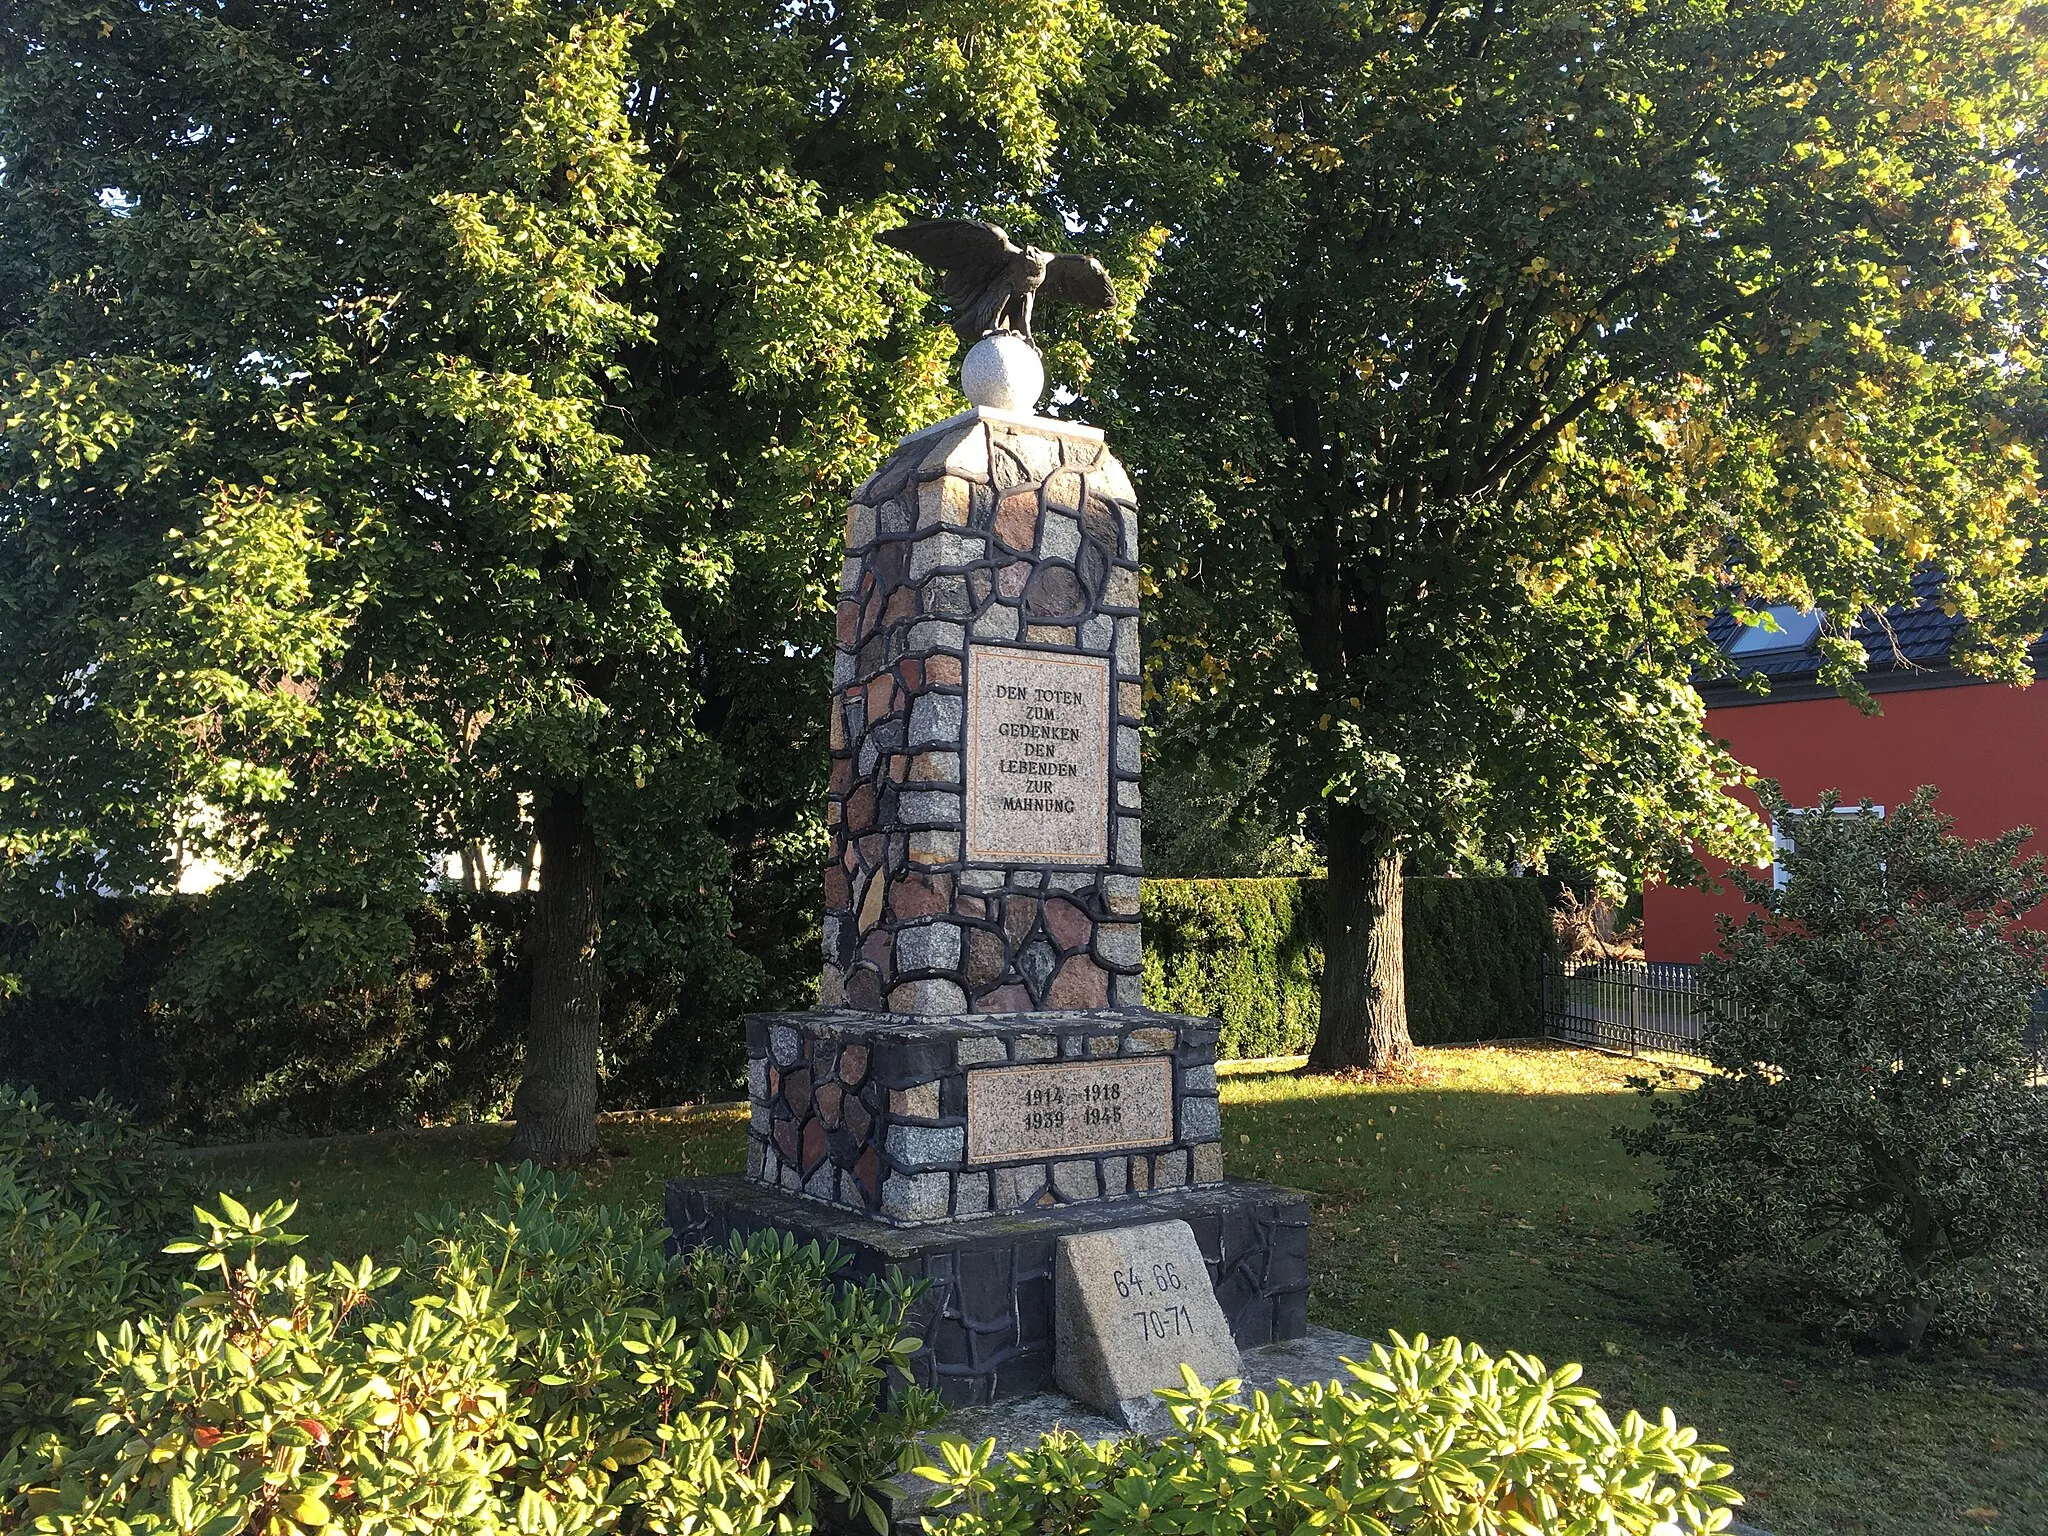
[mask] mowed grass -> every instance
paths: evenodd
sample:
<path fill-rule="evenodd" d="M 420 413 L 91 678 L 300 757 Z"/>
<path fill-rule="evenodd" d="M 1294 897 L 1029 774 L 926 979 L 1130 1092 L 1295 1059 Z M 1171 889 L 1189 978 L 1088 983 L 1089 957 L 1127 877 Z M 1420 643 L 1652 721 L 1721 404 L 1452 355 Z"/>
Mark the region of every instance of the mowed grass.
<path fill-rule="evenodd" d="M 1627 1081 L 1645 1065 L 1564 1048 L 1477 1048 L 1425 1051 L 1418 1082 L 1378 1085 L 1255 1069 L 1227 1077 L 1225 1131 L 1228 1172 L 1298 1186 L 1314 1195 L 1311 1316 L 1319 1323 L 1369 1336 L 1391 1329 L 1476 1340 L 1493 1351 L 1520 1350 L 1553 1365 L 1576 1359 L 1613 1410 L 1673 1411 L 1728 1449 L 1749 1503 L 1741 1517 L 1780 1536 L 1930 1536 L 1972 1531 L 2048 1532 L 2048 1375 L 2036 1356 L 1936 1357 L 1913 1363 L 1859 1357 L 1762 1325 L 1732 1339 L 1697 1323 L 1686 1277 L 1659 1248 L 1637 1239 L 1632 1218 L 1647 1203 L 1646 1174 L 1611 1135 L 1648 1112 Z"/>
<path fill-rule="evenodd" d="M 1615 1411 L 1672 1409 L 1729 1449 L 1750 1503 L 1743 1516 L 1779 1536 L 1934 1536 L 1973 1531 L 2048 1532 L 2048 1365 L 2033 1354 L 1936 1355 L 1916 1362 L 1863 1358 L 1762 1325 L 1731 1338 L 1696 1321 L 1686 1278 L 1657 1247 L 1637 1240 L 1632 1220 L 1647 1200 L 1645 1175 L 1611 1135 L 1647 1112 L 1626 1081 L 1644 1065 L 1577 1051 L 1526 1047 L 1425 1050 L 1415 1079 L 1392 1083 L 1302 1077 L 1288 1064 L 1247 1064 L 1223 1077 L 1228 1172 L 1306 1189 L 1314 1199 L 1312 1318 L 1370 1338 L 1389 1330 L 1473 1339 L 1496 1351 L 1520 1350 L 1553 1365 L 1577 1359 Z M 211 1182 L 246 1199 L 296 1198 L 314 1252 L 395 1252 L 414 1210 L 488 1200 L 504 1129 L 481 1127 L 208 1155 Z M 585 1180 L 589 1196 L 613 1202 L 658 1203 L 662 1181 L 676 1173 L 734 1171 L 742 1162 L 744 1115 L 734 1108 L 608 1121 L 603 1139 L 619 1155 Z"/>
<path fill-rule="evenodd" d="M 328 1138 L 245 1149 L 220 1149 L 196 1154 L 203 1184 L 249 1201 L 292 1200 L 299 1206 L 290 1228 L 307 1236 L 300 1252 L 354 1256 L 365 1253 L 391 1259 L 417 1227 L 414 1215 L 451 1205 L 464 1210 L 492 1204 L 509 1126 L 483 1125 Z M 717 1107 L 679 1112 L 606 1117 L 600 1131 L 607 1161 L 575 1173 L 577 1198 L 659 1209 L 665 1180 L 686 1173 L 737 1171 L 743 1167 L 746 1114 L 741 1108 Z"/>

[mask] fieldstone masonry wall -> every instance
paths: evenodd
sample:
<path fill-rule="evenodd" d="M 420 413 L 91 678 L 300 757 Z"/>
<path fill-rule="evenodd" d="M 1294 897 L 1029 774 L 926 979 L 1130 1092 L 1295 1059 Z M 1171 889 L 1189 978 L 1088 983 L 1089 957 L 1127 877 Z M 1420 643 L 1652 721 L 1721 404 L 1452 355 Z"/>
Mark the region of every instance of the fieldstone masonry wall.
<path fill-rule="evenodd" d="M 908 439 L 856 496 L 848 512 L 830 733 L 833 762 L 827 817 L 833 845 L 825 879 L 823 1005 L 927 1016 L 1136 1006 L 1141 1002 L 1138 575 L 1136 508 L 1131 484 L 1095 429 L 979 408 Z M 979 710 L 984 729 L 969 733 L 970 712 Z"/>
<path fill-rule="evenodd" d="M 812 1199 L 906 1224 L 1025 1211 L 1217 1182 L 1223 1177 L 1215 1063 L 1216 1021 L 1148 1012 L 971 1016 L 943 1021 L 821 1010 L 749 1017 L 751 1126 L 748 1177 Z M 972 1143 L 976 1115 L 1003 1117 L 1000 1129 L 1015 1129 L 1018 1116 L 1041 1116 L 1042 1131 L 1013 1138 L 980 1136 L 1000 1150 L 978 1158 Z M 974 1096 L 969 1079 L 986 1086 L 995 1068 L 1028 1069 L 1001 1074 L 1022 1091 Z M 1114 1101 L 1089 1098 L 1104 1083 L 1123 1090 Z M 1153 1100 L 1142 1083 L 1159 1084 Z"/>

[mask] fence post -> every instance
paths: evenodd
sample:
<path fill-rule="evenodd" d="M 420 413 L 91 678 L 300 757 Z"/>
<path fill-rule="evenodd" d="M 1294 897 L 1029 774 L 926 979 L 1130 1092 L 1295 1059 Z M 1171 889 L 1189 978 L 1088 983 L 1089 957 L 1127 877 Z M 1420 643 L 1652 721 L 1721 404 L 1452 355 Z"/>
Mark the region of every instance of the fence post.
<path fill-rule="evenodd" d="M 1629 978 L 1630 989 L 1629 1022 L 1629 1052 L 1632 1058 L 1638 1056 L 1638 1038 L 1642 991 L 1642 980 L 1631 971 Z"/>
<path fill-rule="evenodd" d="M 1551 1001 L 1551 961 L 1548 955 L 1539 955 L 1537 962 L 1539 970 L 1539 1003 L 1540 1009 L 1539 1038 L 1547 1043 L 1549 1036 Z"/>

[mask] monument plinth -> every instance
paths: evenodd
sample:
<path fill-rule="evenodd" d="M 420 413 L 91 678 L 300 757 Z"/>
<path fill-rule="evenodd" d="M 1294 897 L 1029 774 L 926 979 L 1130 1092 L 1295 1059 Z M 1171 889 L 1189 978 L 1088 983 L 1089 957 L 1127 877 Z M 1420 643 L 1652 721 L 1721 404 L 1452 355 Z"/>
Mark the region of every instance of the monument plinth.
<path fill-rule="evenodd" d="M 763 1184 L 901 1225 L 1035 1209 L 1214 1182 L 1222 1178 L 1214 1021 L 1133 1010 L 988 1014 L 932 1019 L 844 1010 L 755 1016 L 748 1021 L 752 1118 L 748 1176 Z"/>
<path fill-rule="evenodd" d="M 1057 1312 L 1056 1257 L 1063 1237 L 1183 1221 L 1202 1258 L 1197 1284 L 1243 1347 L 1305 1333 L 1307 1201 L 1289 1190 L 1223 1181 L 1213 1022 L 1143 1007 L 1138 528 L 1134 488 L 1096 429 L 1028 415 L 1037 391 L 996 337 L 977 345 L 967 374 L 980 398 L 1022 401 L 1024 412 L 981 406 L 906 438 L 851 502 L 839 596 L 820 1008 L 748 1019 L 750 1143 L 746 1178 L 675 1180 L 668 1189 L 669 1224 L 682 1244 L 770 1227 L 839 1242 L 860 1274 L 896 1268 L 931 1281 L 915 1375 L 956 1403 L 984 1403 L 1047 1390 L 1053 1382 Z M 1069 1292 L 1102 1266 L 1063 1270 Z M 1075 1381 L 1110 1377 L 1070 1359 Z M 1110 1337 L 1081 1327 L 1069 1339 Z"/>

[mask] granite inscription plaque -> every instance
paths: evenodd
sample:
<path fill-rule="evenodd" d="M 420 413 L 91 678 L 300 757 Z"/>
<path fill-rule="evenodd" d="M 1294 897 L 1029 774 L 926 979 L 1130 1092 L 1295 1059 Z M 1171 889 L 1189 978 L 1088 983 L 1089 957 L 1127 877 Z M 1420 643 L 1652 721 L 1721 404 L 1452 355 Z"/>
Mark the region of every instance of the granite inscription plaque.
<path fill-rule="evenodd" d="M 978 644 L 969 647 L 966 771 L 966 859 L 970 862 L 1102 863 L 1107 858 L 1110 666 L 1109 658 L 1049 653 Z"/>
<path fill-rule="evenodd" d="M 1190 1225 L 1182 1220 L 1061 1237 L 1057 1251 L 1055 1278 L 1055 1377 L 1060 1389 L 1139 1430 L 1166 1416 L 1153 1393 L 1160 1387 L 1180 1387 L 1183 1363 L 1209 1384 L 1239 1376 L 1242 1360 Z"/>
<path fill-rule="evenodd" d="M 966 1075 L 966 1161 L 970 1166 L 1060 1153 L 1086 1153 L 1170 1144 L 1174 1141 L 1172 1064 L 1164 1055 L 1147 1057 L 972 1069 Z"/>

